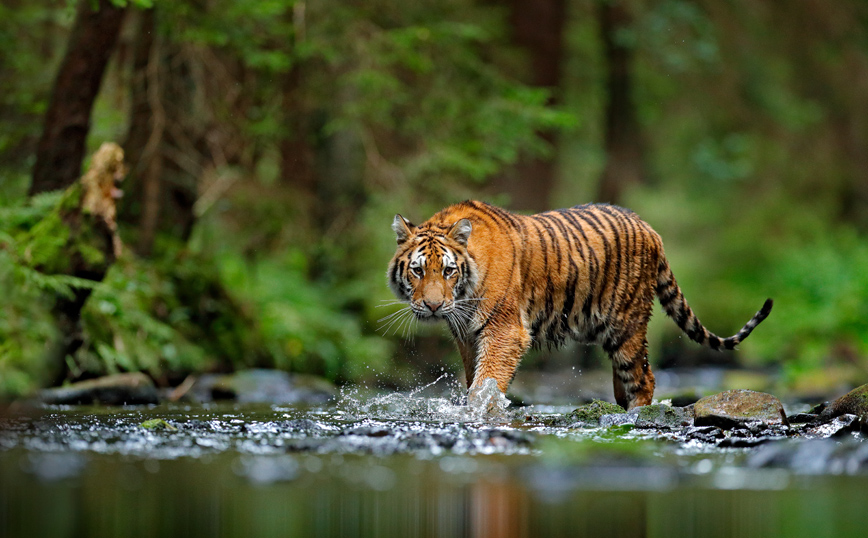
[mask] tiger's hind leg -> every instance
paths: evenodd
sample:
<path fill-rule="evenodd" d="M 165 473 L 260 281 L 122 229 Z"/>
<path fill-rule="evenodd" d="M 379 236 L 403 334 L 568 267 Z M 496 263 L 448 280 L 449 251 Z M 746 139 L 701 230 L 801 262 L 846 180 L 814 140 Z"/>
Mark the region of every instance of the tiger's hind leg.
<path fill-rule="evenodd" d="M 636 407 L 651 404 L 653 397 L 656 382 L 648 361 L 646 331 L 644 324 L 629 337 L 623 340 L 612 340 L 603 346 L 608 353 L 612 361 L 614 393 L 616 401 L 621 407 L 628 410 Z"/>

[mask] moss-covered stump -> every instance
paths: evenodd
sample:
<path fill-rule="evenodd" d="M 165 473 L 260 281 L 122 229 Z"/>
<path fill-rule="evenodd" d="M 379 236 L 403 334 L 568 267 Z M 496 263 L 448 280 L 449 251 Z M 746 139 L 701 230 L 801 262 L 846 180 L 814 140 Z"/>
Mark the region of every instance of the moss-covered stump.
<path fill-rule="evenodd" d="M 787 424 L 787 419 L 781 402 L 774 396 L 769 394 L 747 390 L 730 390 L 700 399 L 694 406 L 694 422 L 696 426 L 713 426 L 729 429 L 749 423 L 758 422 L 771 425 Z"/>
<path fill-rule="evenodd" d="M 47 404 L 66 405 L 100 404 L 111 405 L 131 405 L 154 404 L 159 403 L 158 392 L 152 380 L 144 374 L 139 372 L 132 372 L 107 376 L 75 383 L 60 387 L 42 390 L 39 394 L 39 399 Z"/>
<path fill-rule="evenodd" d="M 820 421 L 825 422 L 842 415 L 848 414 L 857 416 L 863 419 L 868 419 L 868 383 L 853 390 L 845 395 L 830 403 L 826 404 L 819 416 Z"/>
<path fill-rule="evenodd" d="M 57 293 L 52 313 L 57 321 L 60 338 L 50 349 L 51 360 L 59 369 L 54 383 L 58 384 L 67 378 L 66 358 L 75 354 L 82 342 L 80 315 L 85 302 L 90 295 L 92 284 L 103 280 L 109 268 L 120 254 L 121 244 L 117 231 L 116 214 L 116 200 L 122 193 L 117 186 L 126 174 L 123 150 L 115 143 L 104 143 L 93 155 L 88 169 L 81 179 L 66 189 L 55 206 L 33 225 L 16 235 L 16 255 L 21 263 L 45 275 L 71 277 L 69 289 Z"/>

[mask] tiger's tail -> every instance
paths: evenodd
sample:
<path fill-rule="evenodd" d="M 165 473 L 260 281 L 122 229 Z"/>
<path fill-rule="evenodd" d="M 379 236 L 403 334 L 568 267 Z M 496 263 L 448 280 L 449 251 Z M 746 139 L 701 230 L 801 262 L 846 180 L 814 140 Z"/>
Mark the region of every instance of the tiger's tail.
<path fill-rule="evenodd" d="M 761 309 L 734 335 L 727 338 L 722 338 L 707 330 L 692 311 L 675 279 L 667 260 L 661 257 L 658 268 L 656 291 L 657 296 L 664 310 L 691 340 L 717 350 L 724 349 L 731 350 L 748 337 L 751 333 L 769 314 L 772 309 L 773 303 L 772 299 L 767 299 Z"/>

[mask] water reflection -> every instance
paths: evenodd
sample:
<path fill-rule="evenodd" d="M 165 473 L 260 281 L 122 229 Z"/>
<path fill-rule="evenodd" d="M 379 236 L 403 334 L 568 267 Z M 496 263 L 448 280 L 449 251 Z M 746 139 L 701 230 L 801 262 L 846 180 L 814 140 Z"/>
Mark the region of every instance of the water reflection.
<path fill-rule="evenodd" d="M 621 469 L 649 489 L 623 487 L 630 481 L 608 477 L 615 469 L 573 467 L 551 468 L 530 459 L 517 463 L 483 456 L 424 461 L 402 455 L 386 459 L 369 456 L 218 456 L 210 459 L 128 460 L 108 455 L 94 455 L 67 462 L 74 473 L 49 472 L 64 461 L 13 450 L 0 455 L 0 529 L 3 537 L 62 536 L 116 537 L 121 536 L 449 536 L 501 537 L 546 536 L 864 536 L 864 477 L 833 476 L 803 477 L 778 490 L 749 489 L 752 473 L 743 470 L 719 471 L 700 476 L 681 475 L 652 468 Z"/>

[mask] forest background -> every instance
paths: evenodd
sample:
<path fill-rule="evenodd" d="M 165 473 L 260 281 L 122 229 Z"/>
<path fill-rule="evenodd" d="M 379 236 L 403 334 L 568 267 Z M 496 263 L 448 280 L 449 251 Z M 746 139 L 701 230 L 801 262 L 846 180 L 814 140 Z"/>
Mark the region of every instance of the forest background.
<path fill-rule="evenodd" d="M 166 387 L 192 373 L 264 366 L 319 374 L 339 382 L 402 387 L 461 367 L 444 328 L 391 327 L 379 321 L 394 311 L 384 272 L 395 246 L 390 220 L 398 212 L 418 223 L 449 203 L 476 197 L 519 211 L 531 212 L 593 201 L 617 203 L 636 211 L 660 233 L 679 283 L 701 320 L 718 334 L 733 334 L 769 296 L 775 298 L 775 311 L 735 355 L 711 354 L 679 337 L 677 327 L 657 312 L 651 330 L 651 360 L 657 367 L 723 363 L 778 370 L 782 386 L 815 390 L 864 382 L 868 367 L 868 4 L 861 0 L 769 2 L 749 0 L 138 0 L 4 0 L 0 13 L 0 397 L 16 397 L 45 385 L 120 371 L 144 371 Z M 85 168 L 90 154 L 105 140 L 122 144 L 130 169 L 117 213 L 124 252 L 93 290 L 82 311 L 79 343 L 61 357 L 49 351 L 64 335 L 52 305 L 84 283 L 36 269 L 17 254 L 24 236 Z M 526 359 L 521 371 L 603 365 L 597 353 L 571 347 L 565 351 L 541 350 Z M 65 159 L 45 157 L 51 144 L 68 149 Z"/>

